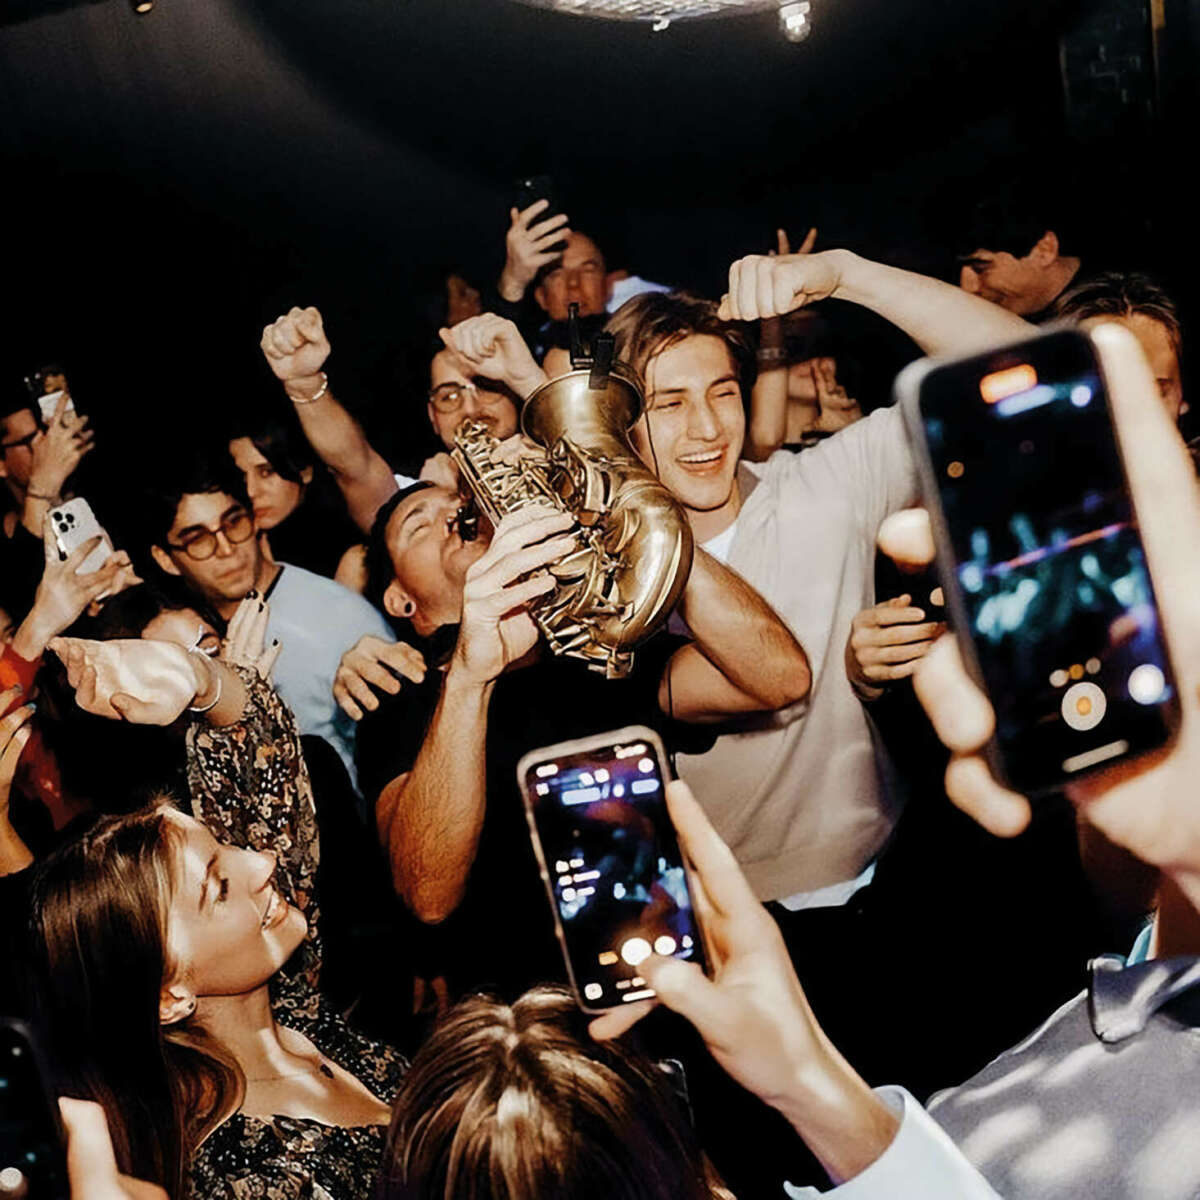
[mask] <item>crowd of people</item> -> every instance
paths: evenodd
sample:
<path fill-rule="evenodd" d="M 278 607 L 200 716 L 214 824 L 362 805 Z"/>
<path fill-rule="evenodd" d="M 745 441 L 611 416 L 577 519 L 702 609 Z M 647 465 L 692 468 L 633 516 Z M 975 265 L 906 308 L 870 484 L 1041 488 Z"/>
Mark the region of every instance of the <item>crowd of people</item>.
<path fill-rule="evenodd" d="M 76 407 L 68 368 L 3 382 L 0 410 L 0 922 L 5 960 L 0 1011 L 29 1021 L 44 1048 L 64 1110 L 74 1193 L 287 1199 L 794 1197 L 1190 1197 L 1200 1189 L 1189 1088 L 1200 1075 L 1200 823 L 1191 793 L 1200 693 L 1200 500 L 1185 440 L 1182 324 L 1172 297 L 1148 274 L 1102 270 L 1025 200 L 981 204 L 960 246 L 961 278 L 942 281 L 777 233 L 774 251 L 733 261 L 724 296 L 704 298 L 610 268 L 600 246 L 544 200 L 510 212 L 503 271 L 479 291 L 458 285 L 428 371 L 425 418 L 442 449 L 400 474 L 339 398 L 320 309 L 296 306 L 264 327 L 259 345 L 276 385 L 240 403 L 237 422 L 175 457 L 133 496 L 115 476 L 83 489 L 81 465 L 106 453 L 103 420 Z M 839 314 L 866 309 L 925 354 L 964 354 L 1030 336 L 1051 319 L 1088 330 L 1101 356 L 1184 707 L 1182 728 L 1171 746 L 1032 803 L 996 782 L 984 754 L 994 716 L 947 631 L 914 461 L 899 410 L 865 384 L 876 347 L 846 336 Z M 534 502 L 468 530 L 454 437 L 471 420 L 515 455 L 538 452 L 520 433 L 521 406 L 604 330 L 645 401 L 629 442 L 686 515 L 696 550 L 675 611 L 618 680 L 548 651 L 531 614 L 581 537 L 570 507 Z M 666 802 L 692 875 L 710 966 L 652 954 L 638 968 L 654 996 L 589 1019 L 574 998 L 525 817 L 515 768 L 531 749 L 631 725 L 656 729 L 675 763 Z M 59 512 L 108 514 L 117 493 L 124 516 L 67 547 Z"/>

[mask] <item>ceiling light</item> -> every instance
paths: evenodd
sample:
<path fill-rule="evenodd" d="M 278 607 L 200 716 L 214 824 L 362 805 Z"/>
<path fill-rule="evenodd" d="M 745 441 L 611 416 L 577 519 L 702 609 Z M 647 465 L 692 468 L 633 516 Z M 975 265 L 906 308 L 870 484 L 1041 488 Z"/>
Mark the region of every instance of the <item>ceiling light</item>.
<path fill-rule="evenodd" d="M 811 6 L 809 0 L 788 0 L 779 6 L 780 29 L 784 37 L 790 42 L 800 42 L 807 38 L 811 32 L 809 17 Z"/>
<path fill-rule="evenodd" d="M 622 20 L 651 22 L 655 29 L 663 29 L 676 20 L 736 15 L 768 11 L 778 8 L 779 0 L 521 0 L 527 4 L 572 15 Z"/>
<path fill-rule="evenodd" d="M 140 15 L 144 15 L 150 12 L 154 7 L 155 0 L 130 0 L 131 7 L 136 14 Z"/>

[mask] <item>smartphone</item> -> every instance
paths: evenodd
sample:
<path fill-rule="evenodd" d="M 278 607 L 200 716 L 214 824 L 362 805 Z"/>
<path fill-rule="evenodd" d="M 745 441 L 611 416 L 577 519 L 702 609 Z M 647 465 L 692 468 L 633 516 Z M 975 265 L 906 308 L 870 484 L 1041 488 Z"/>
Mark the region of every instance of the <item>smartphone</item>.
<path fill-rule="evenodd" d="M 532 840 L 552 908 L 569 978 L 582 1010 L 596 1013 L 654 995 L 637 968 L 652 953 L 695 961 L 706 968 L 707 959 L 683 858 L 665 803 L 666 756 L 658 736 L 647 727 L 634 726 L 532 751 L 522 758 L 517 769 Z"/>
<path fill-rule="evenodd" d="M 43 1058 L 28 1026 L 13 1018 L 0 1018 L 0 1196 L 8 1200 L 67 1200 L 70 1193 L 66 1166 L 65 1135 Z"/>
<path fill-rule="evenodd" d="M 539 200 L 544 199 L 548 200 L 548 207 L 536 217 L 534 224 L 539 224 L 561 213 L 562 209 L 554 181 L 550 175 L 537 175 L 519 178 L 516 182 L 513 204 L 519 211 L 523 211 Z M 566 248 L 566 239 L 547 247 L 548 252 L 562 253 Z"/>
<path fill-rule="evenodd" d="M 63 388 L 53 392 L 41 394 L 37 398 L 38 408 L 43 426 L 49 426 L 57 414 L 59 402 L 65 393 Z M 73 400 L 69 395 L 64 410 L 64 414 L 75 412 Z"/>
<path fill-rule="evenodd" d="M 37 406 L 43 425 L 48 425 L 53 420 L 60 400 L 69 387 L 64 369 L 56 364 L 49 364 L 32 371 L 23 378 L 32 403 Z M 65 411 L 74 411 L 73 399 L 69 398 Z"/>
<path fill-rule="evenodd" d="M 947 613 L 969 668 L 990 696 L 997 718 L 990 752 L 993 768 L 1014 789 L 1035 795 L 1168 742 L 1179 722 L 1179 702 L 1099 361 L 1090 340 L 1078 330 L 1062 329 L 972 357 L 914 362 L 895 383 L 922 476 L 924 497 L 932 519 Z"/>
<path fill-rule="evenodd" d="M 76 571 L 76 575 L 93 573 L 101 568 L 114 551 L 112 543 L 107 533 L 97 520 L 87 501 L 81 497 L 72 499 L 49 511 L 61 562 L 65 560 L 79 545 L 100 534 L 102 539 L 99 545 L 87 555 Z"/>

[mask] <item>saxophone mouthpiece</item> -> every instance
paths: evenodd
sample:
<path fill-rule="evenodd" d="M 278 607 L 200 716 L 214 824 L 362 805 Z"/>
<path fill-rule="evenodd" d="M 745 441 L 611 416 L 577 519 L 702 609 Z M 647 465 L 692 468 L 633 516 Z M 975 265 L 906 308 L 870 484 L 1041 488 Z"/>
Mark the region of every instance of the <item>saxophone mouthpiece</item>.
<path fill-rule="evenodd" d="M 453 519 L 454 528 L 463 542 L 472 542 L 477 539 L 479 532 L 479 512 L 472 498 L 466 498 L 457 511 Z"/>

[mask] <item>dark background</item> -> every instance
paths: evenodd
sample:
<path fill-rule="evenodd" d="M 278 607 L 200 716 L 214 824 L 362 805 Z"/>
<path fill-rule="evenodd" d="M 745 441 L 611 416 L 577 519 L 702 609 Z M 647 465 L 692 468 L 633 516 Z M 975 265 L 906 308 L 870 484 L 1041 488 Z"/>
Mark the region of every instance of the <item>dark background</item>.
<path fill-rule="evenodd" d="M 141 18 L 124 1 L 7 0 L 0 26 L 0 150 L 5 168 L 4 329 L 0 357 L 5 386 L 45 359 L 66 361 L 80 405 L 95 411 L 112 472 L 138 471 L 140 459 L 216 428 L 226 410 L 281 402 L 256 350 L 261 326 L 294 303 L 320 305 L 332 337 L 335 389 L 399 461 L 424 446 L 420 372 L 442 278 L 452 268 L 481 283 L 499 270 L 513 179 L 522 172 L 553 172 L 575 227 L 595 232 L 615 267 L 718 295 L 730 259 L 768 246 L 777 223 L 797 236 L 816 223 L 822 247 L 839 245 L 948 276 L 952 220 L 975 195 L 1020 174 L 1033 188 L 1066 189 L 1089 227 L 1076 236 L 1097 256 L 1152 266 L 1192 305 L 1190 184 L 1181 161 L 1191 147 L 1199 0 L 903 0 L 813 0 L 813 36 L 798 46 L 782 40 L 773 14 L 675 24 L 657 35 L 646 26 L 560 16 L 504 0 L 163 0 Z"/>

